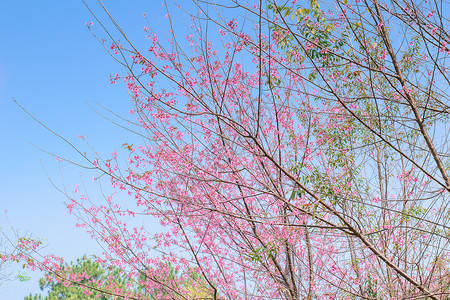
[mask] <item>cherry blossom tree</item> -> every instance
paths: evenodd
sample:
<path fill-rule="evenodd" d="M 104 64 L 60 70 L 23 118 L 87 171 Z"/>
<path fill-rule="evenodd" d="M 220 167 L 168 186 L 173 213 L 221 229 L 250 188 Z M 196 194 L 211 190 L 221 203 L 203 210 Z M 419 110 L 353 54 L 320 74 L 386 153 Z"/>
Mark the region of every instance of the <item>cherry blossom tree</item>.
<path fill-rule="evenodd" d="M 79 192 L 69 196 L 68 208 L 105 248 L 105 256 L 96 260 L 103 265 L 121 269 L 143 289 L 139 292 L 113 289 L 107 282 L 82 283 L 87 293 L 92 289 L 131 299 L 448 299 L 450 293 L 448 227 L 450 186 L 448 148 L 448 77 L 449 35 L 448 4 L 442 1 L 350 0 L 316 1 L 229 1 L 220 2 L 194 1 L 185 7 L 167 5 L 165 35 L 156 34 L 151 21 L 143 30 L 148 43 L 143 48 L 131 40 L 103 6 L 110 19 L 96 19 L 94 23 L 105 32 L 100 33 L 87 26 L 123 69 L 110 79 L 112 84 L 124 82 L 134 107 L 129 118 L 113 121 L 126 127 L 142 141 L 140 145 L 128 143 L 123 145 L 129 159 L 124 167 L 116 151 L 110 158 L 79 153 L 98 173 L 97 180 L 108 180 L 116 190 L 129 194 L 127 204 L 111 195 L 104 202 L 88 201 Z M 147 228 L 126 225 L 137 216 L 156 218 L 167 230 L 151 235 Z M 27 256 L 30 266 L 58 273 L 60 262 L 55 256 L 33 261 Z M 169 265 L 181 271 L 187 278 L 170 277 Z M 185 292 L 183 280 L 190 280 L 194 293 Z M 177 22 L 182 15 L 188 20 L 182 29 Z M 60 278 L 77 285 L 75 277 L 67 278 Z"/>

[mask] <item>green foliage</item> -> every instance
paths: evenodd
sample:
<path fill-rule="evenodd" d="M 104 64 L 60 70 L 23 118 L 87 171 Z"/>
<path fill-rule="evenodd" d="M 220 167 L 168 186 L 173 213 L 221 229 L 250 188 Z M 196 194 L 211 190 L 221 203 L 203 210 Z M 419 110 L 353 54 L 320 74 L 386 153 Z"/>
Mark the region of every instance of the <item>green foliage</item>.
<path fill-rule="evenodd" d="M 28 281 L 32 278 L 31 277 L 26 275 L 26 274 L 18 272 L 20 273 L 16 275 L 16 277 L 19 281 L 24 282 Z"/>
<path fill-rule="evenodd" d="M 374 280 L 369 276 L 369 277 L 365 283 L 365 290 L 363 293 L 363 295 L 372 299 L 378 299 L 378 294 L 376 290 L 377 282 L 378 281 Z"/>
<path fill-rule="evenodd" d="M 335 29 L 333 23 L 327 22 L 317 0 L 310 0 L 310 7 L 306 8 L 301 6 L 294 7 L 281 5 L 282 6 L 269 5 L 269 8 L 284 19 L 280 24 L 273 23 L 270 27 L 279 37 L 277 46 L 286 51 L 286 57 L 288 61 L 295 61 L 301 63 L 306 56 L 310 59 L 320 61 L 319 65 L 329 67 L 338 63 L 340 59 L 332 53 L 344 46 L 345 37 L 338 39 L 332 37 L 332 34 Z M 313 72 L 309 76 L 309 80 L 314 80 L 317 74 Z M 289 24 L 290 31 L 285 29 L 287 21 L 294 22 L 294 24 Z M 305 41 L 310 43 L 310 47 L 306 48 L 301 46 Z M 300 59 L 297 54 L 301 54 Z"/>
<path fill-rule="evenodd" d="M 270 243 L 265 247 L 259 247 L 255 249 L 248 254 L 249 256 L 249 260 L 253 261 L 254 262 L 261 262 L 269 259 L 276 258 L 277 254 L 279 251 L 279 245 L 278 245 L 274 243 Z"/>
<path fill-rule="evenodd" d="M 92 300 L 96 299 L 105 300 L 120 299 L 124 298 L 117 295 L 132 295 L 140 299 L 158 299 L 151 296 L 157 294 L 172 299 L 174 298 L 170 291 L 177 291 L 178 295 L 182 295 L 187 299 L 194 299 L 211 297 L 211 292 L 207 287 L 208 285 L 199 271 L 193 268 L 190 269 L 186 272 L 179 272 L 172 265 L 168 265 L 170 272 L 167 274 L 155 277 L 153 279 L 163 284 L 160 289 L 148 290 L 142 285 L 128 278 L 122 270 L 116 267 L 105 268 L 100 264 L 84 256 L 71 263 L 72 264 L 61 266 L 62 270 L 58 274 L 47 272 L 44 278 L 39 279 L 39 284 L 41 291 L 48 291 L 47 295 L 38 294 L 26 296 L 23 300 L 58 300 L 87 299 Z M 80 279 L 75 282 L 70 282 L 65 279 L 70 277 Z M 142 283 L 146 281 L 145 275 L 141 274 L 139 279 Z M 170 287 L 168 292 L 164 291 L 164 287 Z"/>
<path fill-rule="evenodd" d="M 125 289 L 129 281 L 119 268 L 106 269 L 98 263 L 84 256 L 84 257 L 77 259 L 76 263 L 72 263 L 63 267 L 62 274 L 71 274 L 73 275 L 78 274 L 82 279 L 78 281 L 81 284 L 76 284 L 63 280 L 58 280 L 59 277 L 51 273 L 46 273 L 45 277 L 39 280 L 39 284 L 41 291 L 48 291 L 48 295 L 44 296 L 39 294 L 26 296 L 23 300 L 44 300 L 77 299 L 98 299 L 102 300 L 119 299 L 119 298 L 105 294 L 99 292 L 91 289 L 88 293 L 85 293 L 85 289 L 81 285 L 93 286 L 93 282 L 100 282 L 104 284 L 113 285 L 118 289 Z"/>

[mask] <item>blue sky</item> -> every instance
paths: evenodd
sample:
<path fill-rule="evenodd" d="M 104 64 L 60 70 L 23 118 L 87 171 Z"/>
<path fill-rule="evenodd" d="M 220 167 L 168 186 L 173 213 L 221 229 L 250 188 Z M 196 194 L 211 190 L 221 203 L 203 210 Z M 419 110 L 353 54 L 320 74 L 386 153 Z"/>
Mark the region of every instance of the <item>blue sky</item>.
<path fill-rule="evenodd" d="M 97 115 L 85 102 L 97 102 L 115 111 L 126 114 L 129 108 L 128 96 L 123 85 L 110 85 L 109 74 L 120 73 L 121 69 L 87 30 L 85 24 L 94 19 L 81 1 L 28 1 L 3 1 L 0 11 L 0 171 L 0 212 L 7 209 L 9 221 L 23 233 L 42 238 L 47 246 L 43 251 L 63 256 L 70 260 L 86 254 L 99 253 L 99 247 L 82 231 L 74 227 L 76 219 L 67 213 L 64 205 L 65 197 L 54 188 L 46 174 L 61 187 L 63 178 L 69 191 L 80 181 L 88 181 L 93 176 L 67 164 L 60 166 L 54 158 L 41 151 L 37 147 L 71 159 L 79 160 L 74 151 L 63 142 L 34 121 L 13 102 L 13 97 L 33 115 L 48 126 L 78 146 L 84 147 L 77 135 L 84 134 L 94 147 L 105 154 L 119 148 L 126 140 L 126 132 L 122 131 Z M 164 12 L 159 1 L 133 1 L 106 3 L 107 7 L 131 38 L 146 41 L 142 28 L 146 23 L 141 14 L 147 13 L 149 20 L 164 19 Z M 39 273 L 25 272 L 33 278 L 27 283 L 14 282 L 0 286 L 0 299 L 22 299 L 31 292 L 37 292 Z M 88 1 L 88 5 L 104 19 L 97 1 Z M 7 227 L 5 215 L 0 213 L 0 226 Z M 93 30 L 99 29 L 98 24 L 94 24 Z"/>

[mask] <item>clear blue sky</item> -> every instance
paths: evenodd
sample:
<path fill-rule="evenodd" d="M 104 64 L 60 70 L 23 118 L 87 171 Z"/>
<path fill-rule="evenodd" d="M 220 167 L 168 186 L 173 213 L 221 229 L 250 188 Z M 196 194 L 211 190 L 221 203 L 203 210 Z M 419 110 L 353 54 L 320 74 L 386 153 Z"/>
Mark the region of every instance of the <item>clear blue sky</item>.
<path fill-rule="evenodd" d="M 61 172 L 55 159 L 35 148 L 32 144 L 56 154 L 70 158 L 76 158 L 75 153 L 63 142 L 41 127 L 14 104 L 13 97 L 36 117 L 66 138 L 82 146 L 77 136 L 84 133 L 91 144 L 104 153 L 109 153 L 118 148 L 126 141 L 126 133 L 99 117 L 84 101 L 97 102 L 117 112 L 126 113 L 129 107 L 128 96 L 123 85 L 110 85 L 109 74 L 120 73 L 121 69 L 111 58 L 85 27 L 85 23 L 93 20 L 83 3 L 77 0 L 63 1 L 58 0 L 36 1 L 3 1 L 0 7 L 0 205 L 0 211 L 8 210 L 9 221 L 23 233 L 43 238 L 48 247 L 44 250 L 66 257 L 69 261 L 84 254 L 99 253 L 99 248 L 84 232 L 74 227 L 75 219 L 67 213 L 64 205 L 65 197 L 53 188 L 43 169 L 59 184 L 62 174 L 69 190 L 80 180 L 80 170 L 64 164 Z M 115 1 L 107 5 L 110 11 L 132 38 L 145 42 L 143 28 L 145 21 L 141 14 L 146 13 L 150 20 L 163 19 L 165 14 L 161 6 L 161 1 Z M 0 287 L 0 299 L 22 299 L 27 294 L 38 291 L 38 279 L 40 275 L 27 272 L 33 278 L 27 283 L 14 282 Z M 101 15 L 101 10 L 97 2 L 87 0 L 93 10 Z M 6 226 L 4 214 L 0 214 L 0 226 Z M 87 182 L 93 174 L 82 173 Z M 99 29 L 98 24 L 94 24 L 94 30 Z"/>

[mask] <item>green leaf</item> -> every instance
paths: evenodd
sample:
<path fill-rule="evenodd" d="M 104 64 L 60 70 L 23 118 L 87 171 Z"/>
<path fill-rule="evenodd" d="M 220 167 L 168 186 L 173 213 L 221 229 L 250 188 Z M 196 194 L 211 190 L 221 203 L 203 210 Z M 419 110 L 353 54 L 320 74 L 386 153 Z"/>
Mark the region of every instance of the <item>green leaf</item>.
<path fill-rule="evenodd" d="M 15 277 L 18 278 L 20 282 L 25 282 L 30 280 L 31 278 L 31 277 L 24 274 L 20 274 L 20 273 Z"/>

